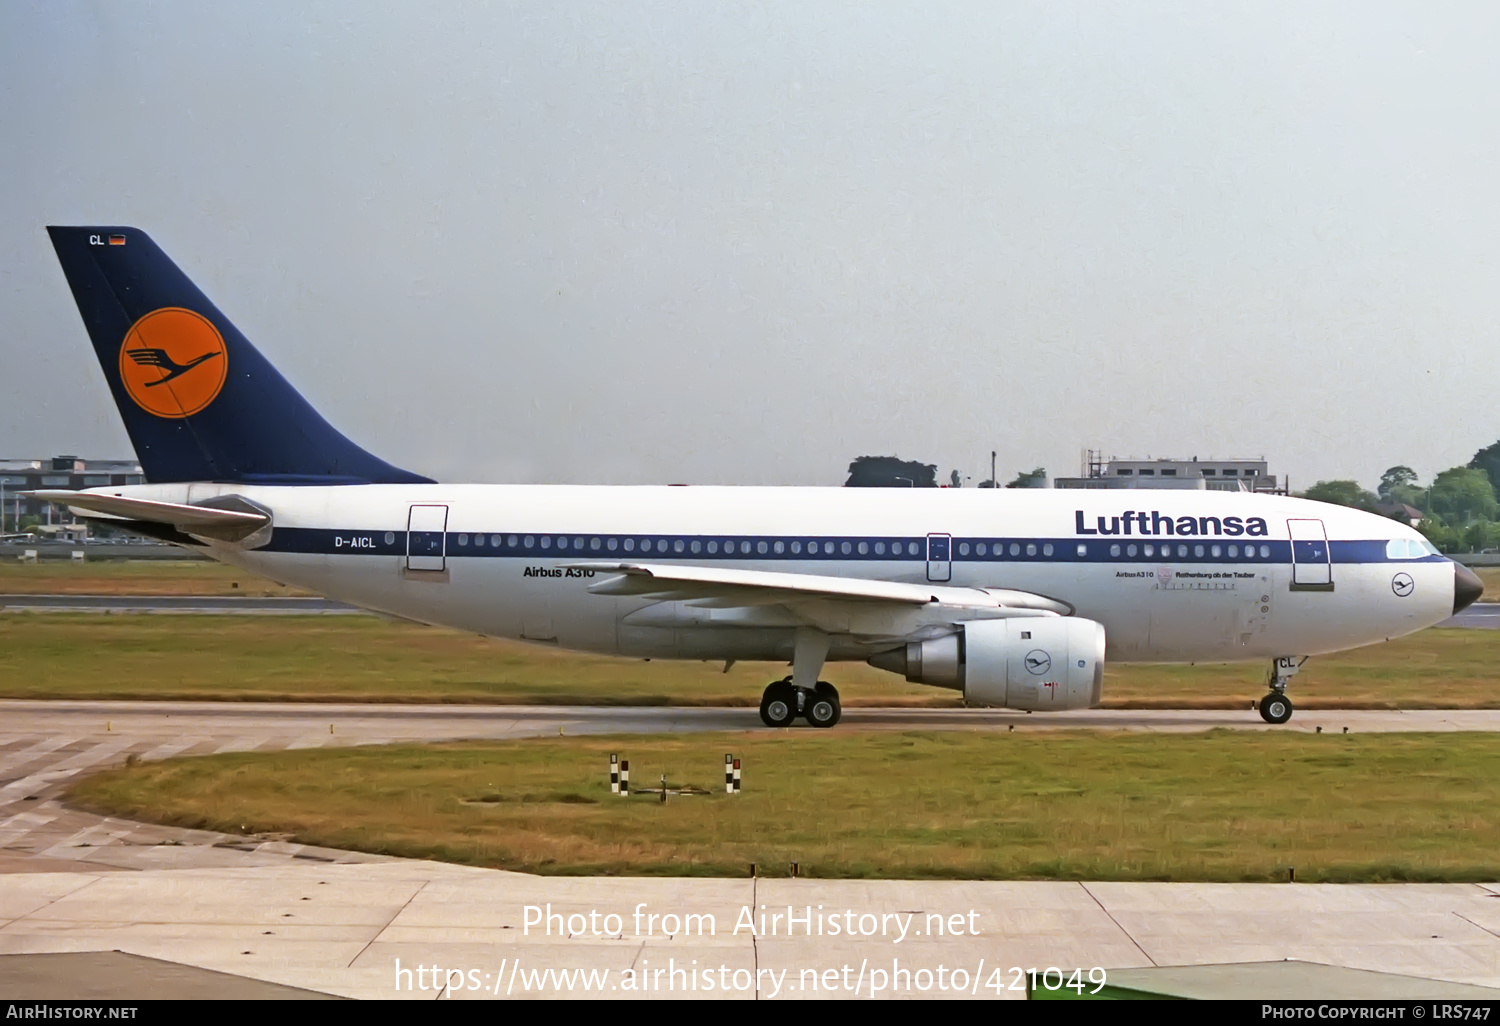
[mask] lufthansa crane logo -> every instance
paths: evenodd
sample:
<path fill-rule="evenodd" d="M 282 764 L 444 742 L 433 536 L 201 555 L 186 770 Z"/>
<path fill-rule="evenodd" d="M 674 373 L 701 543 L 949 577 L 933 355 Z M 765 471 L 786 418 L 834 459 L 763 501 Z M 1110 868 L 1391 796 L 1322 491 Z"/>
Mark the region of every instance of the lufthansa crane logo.
<path fill-rule="evenodd" d="M 157 417 L 177 419 L 192 416 L 207 407 L 217 397 L 227 378 L 227 350 L 221 334 L 207 318 L 187 309 L 170 307 L 151 311 L 136 321 L 125 336 L 119 359 L 120 376 L 127 393 L 138 406 Z"/>
<path fill-rule="evenodd" d="M 1392 589 L 1395 595 L 1403 598 L 1411 595 L 1415 587 L 1414 579 L 1404 571 L 1394 576 L 1392 582 Z"/>
<path fill-rule="evenodd" d="M 1041 649 L 1034 649 L 1024 657 L 1024 664 L 1027 671 L 1034 675 L 1043 675 L 1049 671 L 1051 664 L 1050 655 Z"/>

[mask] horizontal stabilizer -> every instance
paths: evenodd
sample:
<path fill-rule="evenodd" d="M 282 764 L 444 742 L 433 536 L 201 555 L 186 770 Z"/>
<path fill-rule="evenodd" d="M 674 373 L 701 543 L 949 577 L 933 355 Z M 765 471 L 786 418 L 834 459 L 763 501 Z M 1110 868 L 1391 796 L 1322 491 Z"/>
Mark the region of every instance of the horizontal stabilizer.
<path fill-rule="evenodd" d="M 85 516 L 96 514 L 128 520 L 167 525 L 187 534 L 234 542 L 240 541 L 271 524 L 270 513 L 249 510 L 249 503 L 243 503 L 245 509 L 231 509 L 171 503 L 80 491 L 56 490 L 37 490 L 20 493 L 26 497 L 65 505 Z"/>

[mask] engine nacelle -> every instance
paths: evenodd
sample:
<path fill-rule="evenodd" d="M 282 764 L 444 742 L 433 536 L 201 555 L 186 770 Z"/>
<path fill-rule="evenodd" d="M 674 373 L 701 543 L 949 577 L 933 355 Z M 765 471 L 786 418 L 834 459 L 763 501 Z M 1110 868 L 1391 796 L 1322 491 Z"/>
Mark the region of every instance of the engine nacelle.
<path fill-rule="evenodd" d="M 978 621 L 962 625 L 960 633 L 873 656 L 868 662 L 880 668 L 904 674 L 909 681 L 962 690 L 968 704 L 1038 711 L 1092 708 L 1101 702 L 1106 633 L 1101 623 L 1076 617 L 1021 617 Z"/>

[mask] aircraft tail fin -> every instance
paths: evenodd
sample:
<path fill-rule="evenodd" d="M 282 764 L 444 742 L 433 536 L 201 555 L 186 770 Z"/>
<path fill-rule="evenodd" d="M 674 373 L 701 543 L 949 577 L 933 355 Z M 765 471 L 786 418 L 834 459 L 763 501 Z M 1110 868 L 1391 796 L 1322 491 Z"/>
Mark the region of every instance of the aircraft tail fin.
<path fill-rule="evenodd" d="M 48 227 L 54 247 L 148 482 L 219 481 L 272 484 L 425 483 L 430 480 L 393 466 L 368 453 L 335 429 L 299 394 L 144 232 L 131 227 Z"/>

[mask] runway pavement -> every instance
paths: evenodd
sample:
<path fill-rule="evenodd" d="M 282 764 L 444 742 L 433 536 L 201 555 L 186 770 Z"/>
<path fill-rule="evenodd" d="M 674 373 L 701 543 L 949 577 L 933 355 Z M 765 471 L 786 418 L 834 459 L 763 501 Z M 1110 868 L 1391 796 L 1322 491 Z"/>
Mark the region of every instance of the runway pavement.
<path fill-rule="evenodd" d="M 1457 627 L 1487 629 L 1500 629 L 1500 603 L 1481 603 L 1472 605 L 1455 616 L 1437 625 L 1441 627 Z"/>
<path fill-rule="evenodd" d="M 956 996 L 937 989 L 937 966 L 963 967 L 973 996 L 1020 998 L 1010 967 L 1126 967 L 1292 958 L 1500 987 L 1500 887 L 1485 885 L 1377 886 L 545 878 L 303 846 L 278 838 L 153 826 L 67 810 L 56 796 L 74 776 L 135 757 L 147 760 L 206 753 L 434 740 L 615 732 L 761 729 L 754 709 L 654 709 L 0 701 L 0 953 L 119 950 L 270 982 L 348 996 L 429 998 L 584 993 L 578 970 L 607 971 L 600 997 L 682 995 L 695 964 L 740 997 L 850 996 L 856 983 L 867 997 L 877 968 L 899 982 L 899 970 L 927 969 L 928 990 L 908 984 L 910 996 Z M 1005 711 L 854 709 L 839 729 L 1120 729 L 1182 731 L 1214 727 L 1350 731 L 1500 730 L 1500 711 L 1302 712 L 1286 727 L 1270 728 L 1251 712 L 1106 711 L 1030 716 Z M 873 928 L 893 916 L 942 914 L 944 935 L 788 936 L 784 919 L 775 937 L 732 931 L 744 908 L 757 915 L 766 911 L 838 910 Z M 526 931 L 526 905 L 584 918 L 558 921 L 551 936 Z M 680 918 L 675 933 L 632 921 L 638 904 Z M 715 916 L 716 934 L 685 936 L 680 920 L 689 913 Z M 590 912 L 621 917 L 604 936 L 583 925 Z M 617 990 L 627 979 L 652 981 L 642 991 Z M 436 982 L 431 966 L 464 971 Z M 818 969 L 818 990 L 801 972 Z"/>

